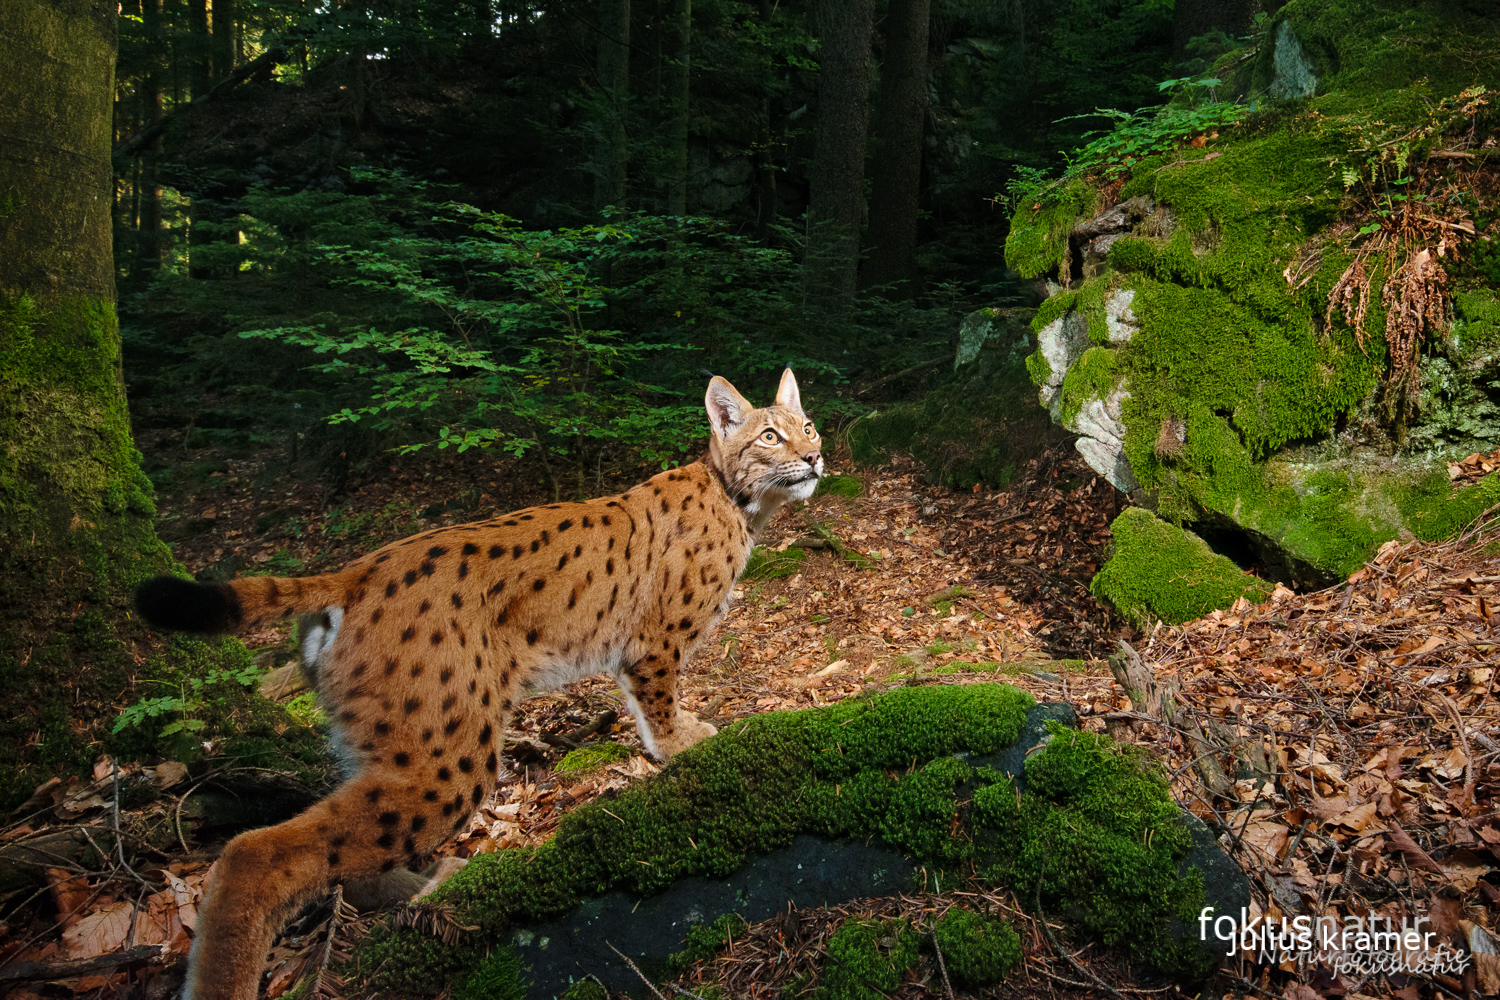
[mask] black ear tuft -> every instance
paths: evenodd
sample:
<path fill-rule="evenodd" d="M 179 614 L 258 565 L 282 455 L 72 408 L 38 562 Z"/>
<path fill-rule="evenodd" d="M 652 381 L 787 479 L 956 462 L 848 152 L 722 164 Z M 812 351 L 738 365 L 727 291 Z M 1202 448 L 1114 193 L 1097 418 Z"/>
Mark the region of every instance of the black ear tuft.
<path fill-rule="evenodd" d="M 222 633 L 231 631 L 241 622 L 241 610 L 238 596 L 233 587 L 226 584 L 202 584 L 176 577 L 158 576 L 144 582 L 136 589 L 135 606 L 142 618 L 155 627 L 198 633 Z"/>

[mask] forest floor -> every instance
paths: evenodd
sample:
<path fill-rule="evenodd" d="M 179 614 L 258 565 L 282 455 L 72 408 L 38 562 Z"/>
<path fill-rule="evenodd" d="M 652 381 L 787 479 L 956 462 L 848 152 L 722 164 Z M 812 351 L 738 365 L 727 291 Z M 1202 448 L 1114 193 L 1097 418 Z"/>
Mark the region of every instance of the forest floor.
<path fill-rule="evenodd" d="M 858 496 L 824 494 L 777 517 L 761 541 L 770 551 L 685 675 L 684 707 L 719 725 L 760 712 L 811 707 L 900 684 L 1002 681 L 1075 706 L 1083 725 L 1147 747 L 1166 767 L 1179 802 L 1208 821 L 1253 885 L 1253 915 L 1350 917 L 1427 915 L 1442 940 L 1478 954 L 1465 971 L 1422 976 L 1333 967 L 1337 957 L 1257 965 L 1253 953 L 1229 960 L 1220 987 L 1291 999 L 1456 996 L 1500 990 L 1500 948 L 1489 934 L 1500 906 L 1500 824 L 1495 817 L 1500 774 L 1500 707 L 1493 690 L 1500 645 L 1500 530 L 1493 526 L 1447 544 L 1391 543 L 1346 583 L 1312 594 L 1279 589 L 1269 602 L 1138 636 L 1087 592 L 1123 500 L 1067 450 L 1041 455 L 1008 490 L 960 494 L 923 484 L 911 465 L 849 470 L 863 483 Z M 98 763 L 92 780 L 48 783 L 0 829 L 0 845 L 34 843 L 62 829 L 82 829 L 106 843 L 122 831 L 129 861 L 44 864 L 46 883 L 0 895 L 0 997 L 166 997 L 178 983 L 204 879 L 227 834 L 195 836 L 195 811 L 183 805 L 214 765 L 211 757 L 194 765 Z M 269 478 L 254 458 L 198 464 L 202 473 L 162 500 L 163 532 L 194 571 L 237 555 L 246 569 L 292 574 L 322 569 L 408 533 L 542 500 L 478 461 L 395 467 L 330 508 L 314 484 Z M 444 852 L 461 857 L 546 840 L 569 809 L 654 773 L 614 687 L 598 677 L 522 704 L 507 749 L 508 778 Z M 954 905 L 993 907 L 1014 915 L 1028 958 L 991 996 L 1128 995 L 1177 992 L 1177 987 L 1141 979 L 1121 956 L 1090 945 L 1062 952 L 1004 889 L 978 884 L 847 905 L 842 911 L 924 918 Z M 810 911 L 752 926 L 728 951 L 688 972 L 681 987 L 717 980 L 732 997 L 769 998 L 816 966 L 839 913 Z M 267 991 L 279 997 L 327 959 L 328 907 L 307 912 L 277 941 Z M 285 701 L 306 700 L 286 632 L 265 631 L 247 640 L 267 652 L 262 692 Z M 1120 638 L 1132 642 L 1162 687 L 1135 705 L 1105 661 Z M 568 773 L 556 766 L 577 743 L 618 743 L 622 760 L 589 771 Z M 924 961 L 897 993 L 900 997 L 950 996 L 940 970 Z M 128 784 L 158 789 L 144 804 L 120 807 L 119 788 Z"/>

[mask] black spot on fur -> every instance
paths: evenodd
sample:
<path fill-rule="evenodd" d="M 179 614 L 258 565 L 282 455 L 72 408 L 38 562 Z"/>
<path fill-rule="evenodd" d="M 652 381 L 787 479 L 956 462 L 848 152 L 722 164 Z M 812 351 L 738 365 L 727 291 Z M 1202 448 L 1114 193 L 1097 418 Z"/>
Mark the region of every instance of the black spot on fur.
<path fill-rule="evenodd" d="M 160 576 L 146 581 L 137 588 L 135 596 L 136 609 L 147 622 L 156 627 L 191 632 L 210 634 L 232 631 L 242 622 L 242 612 L 238 597 L 233 587 L 227 584 L 202 584 L 176 577 Z"/>
<path fill-rule="evenodd" d="M 409 755 L 405 752 L 397 752 L 393 758 L 393 762 L 399 767 L 405 767 L 409 766 L 410 760 Z"/>
<path fill-rule="evenodd" d="M 436 558 L 440 557 L 446 553 L 446 548 L 439 546 L 434 546 L 428 550 L 428 556 L 431 558 Z"/>

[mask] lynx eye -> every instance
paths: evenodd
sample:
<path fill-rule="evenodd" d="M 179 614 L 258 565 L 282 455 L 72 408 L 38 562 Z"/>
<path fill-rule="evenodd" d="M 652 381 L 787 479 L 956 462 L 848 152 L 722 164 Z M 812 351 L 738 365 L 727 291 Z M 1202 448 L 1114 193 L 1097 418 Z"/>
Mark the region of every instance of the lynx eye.
<path fill-rule="evenodd" d="M 780 439 L 779 435 L 775 431 L 767 429 L 760 437 L 761 442 L 769 445 L 773 445 L 779 443 Z"/>
<path fill-rule="evenodd" d="M 813 425 L 807 424 L 804 429 L 807 436 L 810 438 L 815 436 L 815 431 Z"/>

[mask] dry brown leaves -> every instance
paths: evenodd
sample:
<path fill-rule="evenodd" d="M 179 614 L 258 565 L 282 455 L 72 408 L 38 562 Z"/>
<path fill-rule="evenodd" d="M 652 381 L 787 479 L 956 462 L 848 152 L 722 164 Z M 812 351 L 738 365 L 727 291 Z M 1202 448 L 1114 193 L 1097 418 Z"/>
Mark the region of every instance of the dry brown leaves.
<path fill-rule="evenodd" d="M 1342 921 L 1347 916 L 1431 917 L 1451 944 L 1483 952 L 1500 903 L 1500 823 L 1496 817 L 1500 754 L 1500 704 L 1495 697 L 1495 668 L 1500 662 L 1500 530 L 1494 527 L 1444 544 L 1390 542 L 1344 585 L 1301 597 L 1281 588 L 1261 607 L 1244 603 L 1183 626 L 1158 630 L 1141 652 L 1159 671 L 1180 679 L 1182 707 L 1217 723 L 1224 767 L 1241 774 L 1228 799 L 1217 799 L 1195 782 L 1180 735 L 1163 726 L 1137 722 L 1135 735 L 1166 760 L 1180 801 L 1224 832 L 1220 841 L 1250 874 L 1258 892 L 1253 914 L 1274 918 L 1303 914 Z M 1240 971 L 1265 983 L 1299 981 L 1333 993 L 1356 988 L 1354 978 L 1334 976 L 1328 964 L 1268 970 L 1242 955 Z M 1473 965 L 1468 978 L 1434 976 L 1445 988 L 1460 992 L 1475 986 Z M 1408 980 L 1398 973 L 1386 981 L 1392 992 L 1404 988 Z"/>

